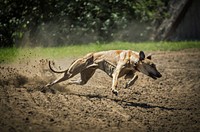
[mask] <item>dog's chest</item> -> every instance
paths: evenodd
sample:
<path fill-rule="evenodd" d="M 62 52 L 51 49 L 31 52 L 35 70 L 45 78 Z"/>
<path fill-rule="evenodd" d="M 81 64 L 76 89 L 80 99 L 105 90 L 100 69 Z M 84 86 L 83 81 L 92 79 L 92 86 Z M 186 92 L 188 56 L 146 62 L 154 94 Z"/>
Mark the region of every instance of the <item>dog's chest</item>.
<path fill-rule="evenodd" d="M 107 73 L 111 78 L 113 74 L 116 68 L 117 67 L 113 64 L 107 61 L 103 60 L 104 61 L 99 62 L 99 69 L 100 69 L 106 73 Z M 123 66 L 120 72 L 120 75 L 118 76 L 122 76 L 130 72 L 130 71 L 134 72 L 135 70 L 133 66 L 129 64 L 127 64 Z"/>

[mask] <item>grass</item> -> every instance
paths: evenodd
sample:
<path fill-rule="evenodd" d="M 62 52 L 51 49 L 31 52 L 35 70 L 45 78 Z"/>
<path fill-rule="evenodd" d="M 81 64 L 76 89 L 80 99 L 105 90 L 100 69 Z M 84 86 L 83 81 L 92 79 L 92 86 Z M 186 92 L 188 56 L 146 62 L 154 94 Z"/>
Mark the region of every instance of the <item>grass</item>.
<path fill-rule="evenodd" d="M 118 42 L 114 42 L 106 44 L 94 44 L 96 43 L 85 45 L 78 45 L 59 47 L 50 47 L 44 48 L 40 47 L 34 48 L 1 48 L 0 51 L 0 63 L 5 63 L 14 61 L 21 57 L 24 58 L 35 58 L 37 57 L 54 58 L 75 57 L 83 55 L 87 53 L 92 52 L 104 50 L 117 49 L 128 49 L 138 51 L 142 50 L 145 51 L 172 51 L 185 49 L 192 48 L 200 48 L 200 42 L 196 41 L 191 41 L 189 42 L 146 42 L 138 43 Z"/>

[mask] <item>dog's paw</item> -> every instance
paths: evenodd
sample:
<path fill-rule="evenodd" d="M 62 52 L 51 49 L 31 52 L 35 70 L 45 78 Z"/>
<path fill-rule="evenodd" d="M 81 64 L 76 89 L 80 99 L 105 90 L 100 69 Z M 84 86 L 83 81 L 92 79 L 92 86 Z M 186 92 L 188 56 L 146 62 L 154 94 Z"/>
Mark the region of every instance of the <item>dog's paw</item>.
<path fill-rule="evenodd" d="M 51 85 L 51 83 L 49 83 L 44 86 L 45 87 L 49 88 Z"/>
<path fill-rule="evenodd" d="M 114 89 L 113 91 L 112 89 L 112 93 L 116 96 L 118 96 L 118 91 Z"/>

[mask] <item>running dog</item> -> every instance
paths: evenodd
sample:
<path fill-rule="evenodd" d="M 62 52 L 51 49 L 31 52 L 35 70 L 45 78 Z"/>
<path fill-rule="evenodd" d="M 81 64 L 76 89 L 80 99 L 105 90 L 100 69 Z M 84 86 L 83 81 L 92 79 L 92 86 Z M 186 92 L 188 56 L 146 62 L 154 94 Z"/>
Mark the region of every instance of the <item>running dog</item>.
<path fill-rule="evenodd" d="M 46 86 L 49 87 L 55 84 L 69 79 L 80 73 L 80 79 L 73 81 L 70 82 L 70 84 L 76 84 L 83 85 L 87 83 L 89 79 L 93 76 L 96 70 L 99 69 L 105 72 L 109 76 L 112 78 L 112 84 L 111 89 L 113 94 L 118 95 L 118 91 L 116 90 L 118 83 L 118 78 L 123 77 L 124 75 L 125 79 L 130 79 L 126 84 L 125 88 L 127 88 L 133 85 L 136 80 L 138 79 L 138 75 L 134 74 L 137 72 L 140 72 L 154 79 L 160 78 L 162 75 L 158 71 L 155 64 L 153 63 L 151 59 L 151 55 L 149 55 L 145 57 L 145 55 L 143 51 L 137 52 L 129 50 L 110 50 L 108 51 L 104 51 L 92 53 L 90 53 L 83 57 L 76 60 L 70 65 L 68 69 L 60 71 L 57 71 L 52 68 L 50 60 L 49 63 L 49 67 L 53 72 L 58 73 L 64 73 L 61 77 L 52 82 L 47 84 Z"/>

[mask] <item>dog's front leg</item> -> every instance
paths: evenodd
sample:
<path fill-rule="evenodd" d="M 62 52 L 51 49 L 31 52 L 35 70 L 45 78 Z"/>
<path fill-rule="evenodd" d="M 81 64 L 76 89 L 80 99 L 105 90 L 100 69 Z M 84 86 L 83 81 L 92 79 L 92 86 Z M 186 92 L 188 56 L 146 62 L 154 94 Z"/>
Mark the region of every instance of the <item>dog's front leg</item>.
<path fill-rule="evenodd" d="M 131 81 L 130 79 L 126 84 L 125 88 L 127 88 L 133 85 L 138 78 L 138 75 L 135 74 L 133 77 L 132 79 L 131 77 Z"/>
<path fill-rule="evenodd" d="M 121 63 L 119 64 L 118 64 L 112 76 L 113 76 L 112 87 L 111 86 L 112 93 L 116 95 L 117 96 L 118 95 L 118 91 L 116 90 L 118 82 L 118 78 L 121 70 L 124 64 L 125 63 Z"/>

